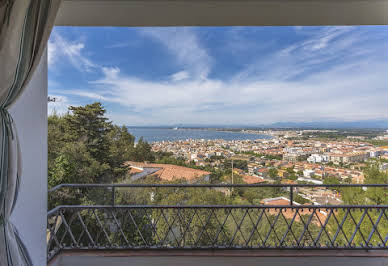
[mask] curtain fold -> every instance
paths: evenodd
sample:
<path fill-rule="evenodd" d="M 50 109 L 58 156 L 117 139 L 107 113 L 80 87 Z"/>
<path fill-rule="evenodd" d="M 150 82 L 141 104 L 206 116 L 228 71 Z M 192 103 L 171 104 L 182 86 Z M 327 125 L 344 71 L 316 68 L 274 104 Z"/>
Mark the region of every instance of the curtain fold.
<path fill-rule="evenodd" d="M 0 266 L 32 265 L 29 255 L 15 227 L 10 221 L 10 217 L 17 201 L 21 172 L 20 148 L 18 142 L 16 129 L 12 118 L 8 110 L 22 92 L 30 80 L 34 70 L 37 66 L 44 50 L 61 0 L 0 0 Z"/>

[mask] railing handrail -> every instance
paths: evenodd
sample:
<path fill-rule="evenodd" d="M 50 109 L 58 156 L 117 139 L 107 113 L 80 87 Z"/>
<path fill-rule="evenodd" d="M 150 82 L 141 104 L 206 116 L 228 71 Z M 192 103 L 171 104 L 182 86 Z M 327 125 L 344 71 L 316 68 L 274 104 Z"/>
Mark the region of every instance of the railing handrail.
<path fill-rule="evenodd" d="M 102 184 L 89 184 L 91 183 L 83 184 L 70 184 L 66 183 L 55 186 L 48 190 L 48 193 L 51 193 L 64 187 L 87 188 L 96 188 L 100 187 L 109 188 L 121 188 L 125 187 L 132 188 L 151 188 L 155 187 L 178 188 L 222 188 L 257 187 L 283 187 L 287 188 L 308 187 L 321 187 L 325 188 L 340 187 L 384 187 L 388 188 L 388 184 L 263 184 L 259 183 L 255 184 L 110 184 L 106 183 Z"/>
<path fill-rule="evenodd" d="M 388 234 L 381 235 L 384 231 L 382 221 L 388 221 L 388 205 L 331 205 L 327 206 L 315 205 L 201 205 L 120 205 L 111 206 L 107 205 L 60 205 L 48 212 L 47 220 L 49 235 L 48 244 L 48 262 L 62 250 L 86 250 L 147 249 L 152 250 L 175 249 L 305 249 L 322 250 L 326 249 L 341 250 L 347 249 L 354 250 L 388 250 Z M 204 233 L 212 216 L 213 234 Z M 177 235 L 173 228 L 179 228 L 184 231 Z M 242 237 L 234 243 L 236 235 L 239 231 Z M 243 222 L 245 223 L 245 238 L 241 230 Z M 345 223 L 350 223 L 348 229 L 342 229 Z M 196 235 L 190 235 L 191 229 L 196 231 Z M 206 243 L 199 243 L 203 236 Z M 145 216 L 148 220 L 139 223 Z M 116 228 L 109 232 L 110 225 Z M 165 209 L 172 210 L 166 214 Z M 356 239 L 357 234 L 363 238 Z M 203 216 L 203 221 L 197 214 Z M 299 229 L 292 226 L 299 225 Z M 256 238 L 251 237 L 257 233 Z M 197 220 L 193 222 L 195 215 Z M 334 226 L 330 232 L 330 226 Z M 186 212 L 181 209 L 190 210 Z M 229 227 L 227 220 L 231 223 Z"/>
<path fill-rule="evenodd" d="M 325 210 L 336 209 L 381 209 L 388 208 L 388 205 L 113 205 L 115 206 L 109 205 L 60 205 L 47 212 L 48 217 L 53 214 L 62 209 L 120 209 L 127 208 L 142 209 L 146 208 L 151 209 L 175 209 L 179 208 L 190 209 L 197 209 L 201 208 L 208 209 L 267 209 L 321 209 Z"/>
<path fill-rule="evenodd" d="M 388 220 L 388 205 L 59 205 L 47 213 L 47 256 L 48 262 L 63 250 L 162 250 L 167 249 L 176 250 L 183 249 L 187 250 L 218 249 L 250 249 L 254 250 L 267 249 L 281 250 L 286 249 L 298 250 L 302 249 L 321 250 L 329 249 L 338 250 L 388 250 L 388 234 L 385 227 Z"/>

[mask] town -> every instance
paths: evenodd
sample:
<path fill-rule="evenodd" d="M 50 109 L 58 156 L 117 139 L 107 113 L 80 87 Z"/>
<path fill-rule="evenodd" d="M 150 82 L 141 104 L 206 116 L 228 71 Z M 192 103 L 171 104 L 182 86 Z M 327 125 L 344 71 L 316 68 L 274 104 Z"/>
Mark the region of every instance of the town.
<path fill-rule="evenodd" d="M 377 146 L 365 141 L 365 137 L 357 136 L 347 137 L 341 140 L 312 138 L 304 139 L 298 137 L 307 133 L 320 132 L 332 132 L 327 130 L 291 130 L 283 131 L 254 131 L 258 134 L 268 134 L 271 138 L 252 140 L 234 140 L 230 141 L 218 140 L 193 139 L 174 141 L 164 141 L 152 143 L 152 151 L 156 153 L 166 153 L 180 161 L 184 161 L 188 167 L 169 164 L 159 164 L 130 162 L 131 174 L 136 174 L 136 178 L 153 174 L 163 180 L 185 179 L 190 182 L 195 182 L 197 178 L 210 175 L 213 170 L 232 168 L 233 175 L 242 177 L 242 182 L 250 184 L 261 183 L 302 184 L 345 184 L 350 183 L 363 184 L 365 178 L 363 170 L 373 163 L 377 163 L 381 171 L 388 171 L 388 146 Z M 322 188 L 300 188 L 298 194 L 307 201 L 316 204 L 338 204 L 342 203 L 341 195 L 338 191 Z M 383 141 L 388 140 L 388 131 L 386 134 L 374 138 Z M 233 181 L 225 178 L 220 180 L 229 183 Z M 191 170 L 187 167 L 195 168 Z"/>
<path fill-rule="evenodd" d="M 387 203 L 388 163 L 388 131 L 380 129 L 347 130 L 343 129 L 322 130 L 308 129 L 235 129 L 230 133 L 231 129 L 205 129 L 155 128 L 136 130 L 129 127 L 121 127 L 113 124 L 103 116 L 105 110 L 99 102 L 87 106 L 71 107 L 72 113 L 62 117 L 53 115 L 48 119 L 49 161 L 49 186 L 48 209 L 53 210 L 58 206 L 84 206 L 97 205 L 103 212 L 95 210 L 61 214 L 59 226 L 55 217 L 50 217 L 48 221 L 51 228 L 68 224 L 74 232 L 81 232 L 84 220 L 94 234 L 101 234 L 102 221 L 113 234 L 119 232 L 115 215 L 117 210 L 124 211 L 119 220 L 132 243 L 141 247 L 143 239 L 147 239 L 147 243 L 159 243 L 159 234 L 164 236 L 161 244 L 170 247 L 177 243 L 174 234 L 195 246 L 200 241 L 205 247 L 211 247 L 217 237 L 223 235 L 222 239 L 216 240 L 223 246 L 226 241 L 240 247 L 250 245 L 245 237 L 249 235 L 251 243 L 265 247 L 279 245 L 283 248 L 283 242 L 277 235 L 282 235 L 284 240 L 295 246 L 310 246 L 312 241 L 323 246 L 350 243 L 347 236 L 354 235 L 353 243 L 362 243 L 363 235 L 369 235 L 367 244 L 371 243 L 375 246 L 385 242 L 380 235 L 373 235 L 373 230 L 379 230 L 382 235 L 386 235 L 387 222 L 384 207 Z M 184 237 L 185 232 L 198 236 L 198 240 Z M 82 217 L 81 223 L 73 222 L 73 217 Z M 136 232 L 141 232 L 146 238 L 137 237 Z M 162 141 L 152 140 L 152 134 Z M 356 230 L 362 230 L 362 234 L 356 235 Z M 242 130 L 250 132 L 241 134 Z"/>
<path fill-rule="evenodd" d="M 116 189 L 114 201 L 121 204 L 209 204 L 257 206 L 262 205 L 296 205 L 321 206 L 355 204 L 386 203 L 386 188 L 349 187 L 336 185 L 388 184 L 388 131 L 381 129 L 226 129 L 184 129 L 164 129 L 163 141 L 147 141 L 141 135 L 133 136 L 127 127 L 119 127 L 96 117 L 94 121 L 97 126 L 87 130 L 91 140 L 83 142 L 83 133 L 72 125 L 79 125 L 83 115 L 91 110 L 99 110 L 98 115 L 105 111 L 99 102 L 83 107 L 71 107 L 74 113 L 64 117 L 52 115 L 49 119 L 49 159 L 49 187 L 70 183 L 133 185 L 159 185 L 178 184 L 180 188 L 169 190 L 165 188 L 150 190 Z M 50 197 L 49 206 L 68 203 L 81 204 L 90 200 L 103 205 L 112 199 L 103 195 L 98 191 L 72 191 Z M 207 131 L 207 138 L 180 138 L 176 140 L 168 140 L 175 132 L 184 137 L 191 133 L 198 134 Z M 195 189 L 185 188 L 185 185 L 201 185 L 206 185 Z M 214 138 L 218 131 L 225 131 L 219 135 L 229 139 Z M 156 134 L 161 134 L 160 129 L 150 128 Z M 78 143 L 68 136 L 79 136 Z M 237 188 L 229 185 L 244 185 Z M 322 210 L 322 215 L 329 215 Z M 244 135 L 245 139 L 238 138 Z"/>

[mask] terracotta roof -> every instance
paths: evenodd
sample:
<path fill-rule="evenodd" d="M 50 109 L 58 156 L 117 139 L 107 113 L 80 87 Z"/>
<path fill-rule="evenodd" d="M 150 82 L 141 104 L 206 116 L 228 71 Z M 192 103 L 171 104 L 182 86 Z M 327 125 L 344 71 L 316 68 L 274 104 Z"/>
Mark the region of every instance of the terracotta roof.
<path fill-rule="evenodd" d="M 260 202 L 263 204 L 266 205 L 290 205 L 290 200 L 284 197 L 277 197 L 275 198 L 270 198 L 264 199 Z M 294 205 L 300 205 L 299 203 L 295 202 L 294 201 Z"/>
<path fill-rule="evenodd" d="M 249 183 L 247 184 L 252 184 L 265 182 L 265 180 L 259 177 L 257 177 L 253 176 L 245 175 L 243 177 L 244 182 Z"/>
<path fill-rule="evenodd" d="M 151 175 L 158 177 L 163 180 L 171 181 L 177 179 L 184 179 L 190 181 L 203 176 L 210 175 L 210 172 L 205 171 L 186 167 L 173 165 L 169 164 L 156 164 L 150 163 L 132 162 L 130 161 L 126 163 L 132 166 L 142 168 L 150 167 L 151 168 L 159 168 L 161 169 Z M 130 168 L 133 169 L 135 168 Z"/>
<path fill-rule="evenodd" d="M 295 217 L 295 221 L 299 222 L 300 221 L 300 215 L 311 215 L 314 212 L 310 209 L 304 208 L 299 209 L 299 216 L 297 213 L 296 217 L 295 214 L 295 210 L 286 208 L 287 209 L 282 209 L 282 213 L 286 219 L 292 219 Z M 282 197 L 277 197 L 275 198 L 271 198 L 263 199 L 260 204 L 267 205 L 290 205 L 290 200 L 286 198 Z M 312 223 L 319 224 L 317 217 L 322 221 L 325 221 L 327 215 L 328 214 L 322 211 L 316 211 L 313 217 Z M 272 215 L 277 215 L 279 211 L 275 209 L 270 209 L 269 212 Z M 301 205 L 300 203 L 294 202 L 294 205 Z"/>
<path fill-rule="evenodd" d="M 142 172 L 142 170 L 136 168 L 132 168 L 132 166 L 129 171 L 130 174 L 134 174 Z"/>

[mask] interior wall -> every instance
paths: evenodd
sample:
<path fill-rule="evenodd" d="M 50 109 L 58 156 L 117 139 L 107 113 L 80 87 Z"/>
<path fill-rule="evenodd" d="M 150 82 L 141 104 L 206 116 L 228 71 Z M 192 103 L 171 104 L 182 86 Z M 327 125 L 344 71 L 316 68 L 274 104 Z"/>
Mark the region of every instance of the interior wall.
<path fill-rule="evenodd" d="M 47 53 L 44 53 L 31 81 L 24 92 L 11 108 L 10 112 L 15 121 L 20 143 L 22 154 L 22 175 L 18 201 L 11 219 L 16 226 L 30 254 L 34 265 L 40 266 L 46 264 L 46 228 L 47 206 Z"/>
<path fill-rule="evenodd" d="M 56 25 L 87 25 L 144 26 L 159 25 L 163 26 L 172 25 L 278 25 L 365 24 L 388 24 L 387 16 L 388 2 L 375 0 L 365 1 L 291 1 L 220 1 L 186 1 L 74 1 L 66 0 L 58 15 Z M 24 93 L 13 106 L 10 111 L 15 121 L 22 150 L 23 170 L 19 197 L 12 219 L 17 227 L 31 255 L 34 265 L 46 265 L 46 226 L 47 204 L 47 53 L 42 58 L 39 66 Z"/>

